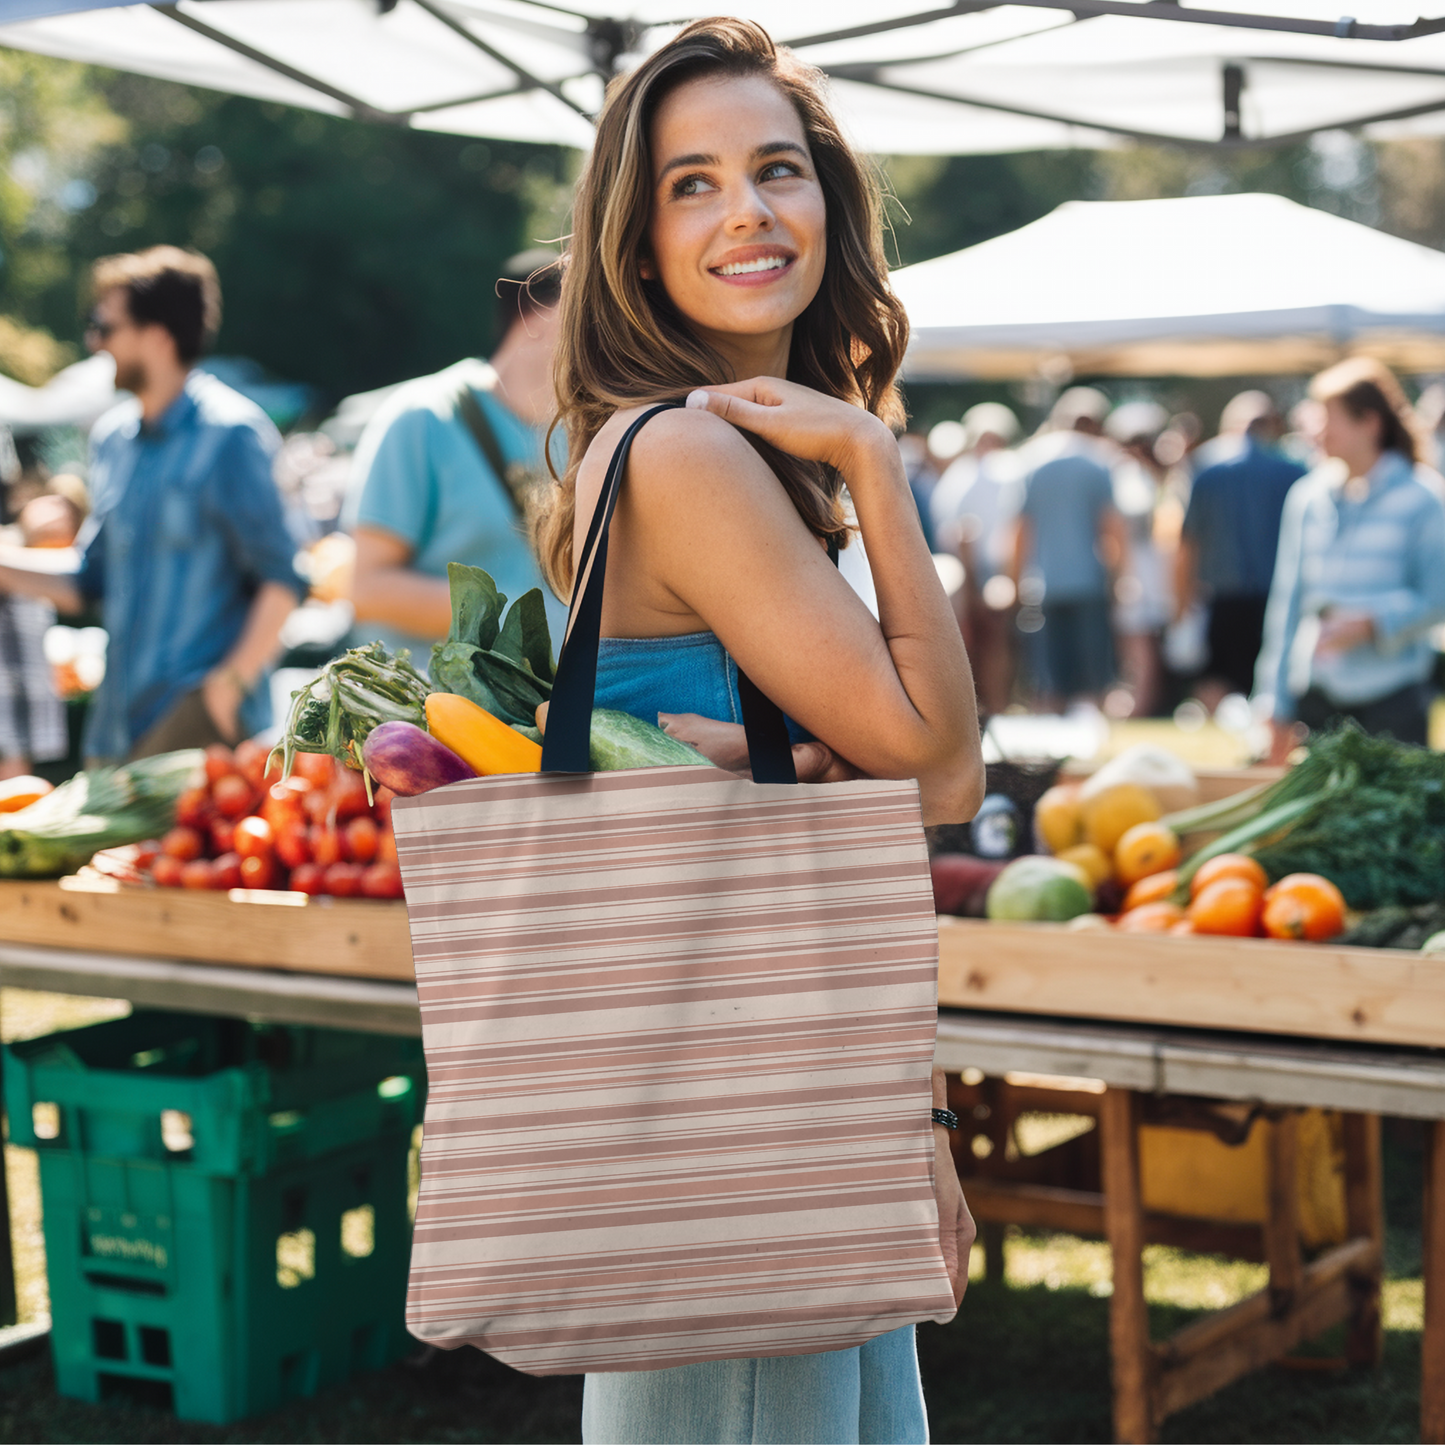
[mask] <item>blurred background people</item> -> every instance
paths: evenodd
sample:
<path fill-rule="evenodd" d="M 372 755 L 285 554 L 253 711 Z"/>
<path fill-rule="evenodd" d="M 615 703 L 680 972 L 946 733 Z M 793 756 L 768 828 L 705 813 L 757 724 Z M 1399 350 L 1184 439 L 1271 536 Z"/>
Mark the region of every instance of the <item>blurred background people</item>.
<path fill-rule="evenodd" d="M 1006 405 L 986 401 L 970 408 L 962 418 L 966 448 L 942 474 L 929 502 L 936 549 L 958 556 L 965 569 L 960 618 L 969 652 L 981 706 L 988 715 L 1001 712 L 1010 704 L 1016 672 L 1015 614 L 1016 588 L 1009 575 L 1014 530 L 1022 500 L 1023 473 L 1015 447 L 1021 433 L 1017 417 Z"/>
<path fill-rule="evenodd" d="M 425 672 L 433 644 L 448 635 L 451 614 L 446 564 L 453 561 L 484 568 L 510 600 L 537 586 L 543 590 L 554 644 L 560 643 L 567 612 L 544 584 L 527 533 L 527 503 L 532 486 L 545 472 L 542 434 L 555 409 L 551 370 L 561 276 L 555 252 L 530 250 L 510 259 L 497 283 L 499 343 L 488 362 L 470 358 L 398 388 L 367 426 L 357 446 L 343 522 L 356 541 L 352 590 L 356 642 L 380 638 L 390 650 L 409 649 L 416 666 Z"/>
<path fill-rule="evenodd" d="M 294 548 L 270 468 L 280 437 L 259 407 L 195 367 L 220 327 L 221 292 L 213 265 L 200 253 L 164 246 L 96 262 L 88 343 L 114 357 L 117 387 L 133 395 L 101 418 L 92 432 L 89 477 L 93 506 L 73 552 L 56 550 L 48 567 L 39 548 L 6 548 L 0 555 L 0 590 L 45 599 L 66 613 L 98 601 L 109 640 L 104 679 L 91 697 L 83 745 L 87 759 L 115 760 L 240 739 L 271 722 L 268 676 L 283 622 L 306 593 L 293 565 Z"/>
<path fill-rule="evenodd" d="M 1175 616 L 1181 620 L 1198 604 L 1207 609 L 1207 655 L 1196 693 L 1211 711 L 1227 693 L 1250 694 L 1253 684 L 1286 496 L 1306 468 L 1277 450 L 1285 424 L 1272 398 L 1263 391 L 1245 391 L 1229 401 L 1221 417 L 1221 458 L 1203 469 L 1194 479 L 1175 563 Z"/>
<path fill-rule="evenodd" d="M 1113 577 L 1128 564 L 1128 534 L 1114 502 L 1112 481 L 1099 440 L 1109 400 L 1094 388 L 1074 387 L 1063 392 L 1051 412 L 1048 432 L 1027 445 L 1021 507 L 1016 526 L 1011 576 L 1023 605 L 1018 626 L 1031 625 L 1030 654 L 1043 710 L 1056 710 L 1076 700 L 1097 704 L 1115 676 L 1111 615 Z"/>
<path fill-rule="evenodd" d="M 929 450 L 927 436 L 914 432 L 906 432 L 897 438 L 907 481 L 919 515 L 920 525 L 930 552 L 938 550 L 930 513 L 930 500 L 939 479 L 939 474 Z"/>
<path fill-rule="evenodd" d="M 1154 455 L 1155 444 L 1168 425 L 1168 414 L 1156 402 L 1135 401 L 1118 406 L 1107 418 L 1104 430 L 1120 449 L 1111 472 L 1114 504 L 1128 534 L 1127 556 L 1121 563 L 1115 590 L 1113 622 L 1119 649 L 1119 667 L 1123 688 L 1107 700 L 1106 710 L 1117 716 L 1152 716 L 1162 698 L 1161 639 L 1171 614 L 1171 591 L 1159 526 L 1166 498 L 1164 485 L 1167 469 Z"/>
<path fill-rule="evenodd" d="M 1299 737 L 1298 722 L 1313 730 L 1350 716 L 1369 732 L 1391 735 L 1399 741 L 1426 744 L 1434 653 L 1427 634 L 1445 617 L 1445 507 L 1437 475 L 1422 466 L 1416 420 L 1395 377 L 1377 361 L 1357 357 L 1327 370 L 1313 381 L 1310 394 L 1322 407 L 1319 445 L 1330 460 L 1293 486 L 1286 498 L 1255 689 L 1273 699 L 1273 761 L 1283 761 Z"/>

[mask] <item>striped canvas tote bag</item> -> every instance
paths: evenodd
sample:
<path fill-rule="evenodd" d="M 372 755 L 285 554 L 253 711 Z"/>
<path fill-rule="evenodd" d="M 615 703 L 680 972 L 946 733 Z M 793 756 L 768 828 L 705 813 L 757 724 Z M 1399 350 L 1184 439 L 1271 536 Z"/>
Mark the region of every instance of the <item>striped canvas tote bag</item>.
<path fill-rule="evenodd" d="M 654 410 L 632 426 L 614 456 L 579 566 L 580 587 L 553 691 L 541 773 L 476 778 L 393 805 L 410 919 L 429 1081 L 407 1311 L 410 1332 L 443 1348 L 471 1344 L 530 1374 L 653 1369 L 711 1360 L 812 1353 L 855 1346 L 906 1323 L 954 1315 L 934 1204 L 930 1077 L 936 1026 L 937 934 L 916 783 L 872 780 L 796 787 L 783 715 L 749 684 L 742 691 L 754 782 L 703 764 L 589 773 L 588 746 L 609 526 L 632 437 Z"/>

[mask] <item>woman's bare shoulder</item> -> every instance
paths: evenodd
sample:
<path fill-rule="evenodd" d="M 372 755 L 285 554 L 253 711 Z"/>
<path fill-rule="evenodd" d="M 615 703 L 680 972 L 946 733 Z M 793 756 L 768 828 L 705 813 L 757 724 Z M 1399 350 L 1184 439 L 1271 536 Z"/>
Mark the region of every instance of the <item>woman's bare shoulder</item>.
<path fill-rule="evenodd" d="M 739 468 L 767 470 L 755 451 L 730 423 L 705 410 L 673 407 L 657 414 L 636 434 L 629 457 L 629 480 L 645 489 L 665 478 L 670 487 L 714 481 L 720 474 L 737 475 Z M 593 438 L 579 471 L 579 483 L 585 491 L 599 491 L 608 466 L 629 427 L 650 408 L 640 406 L 616 411 Z"/>

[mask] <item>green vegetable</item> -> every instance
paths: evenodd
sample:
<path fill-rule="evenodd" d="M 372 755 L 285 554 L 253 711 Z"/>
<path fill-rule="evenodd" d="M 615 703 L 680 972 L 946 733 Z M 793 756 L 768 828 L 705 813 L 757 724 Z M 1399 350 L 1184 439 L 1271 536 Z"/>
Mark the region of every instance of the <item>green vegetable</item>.
<path fill-rule="evenodd" d="M 87 863 L 97 851 L 158 836 L 172 824 L 177 796 L 195 781 L 205 755 L 199 750 L 183 750 L 141 760 L 124 766 L 82 771 L 27 808 L 5 816 L 0 831 L 0 877 L 47 877 L 64 875 Z"/>
<path fill-rule="evenodd" d="M 1092 895 L 1082 871 L 1076 865 L 1055 858 L 1031 855 L 1012 860 L 989 886 L 986 901 L 986 914 L 992 920 L 1023 921 L 1065 921 L 1089 912 L 1092 906 Z"/>
<path fill-rule="evenodd" d="M 1193 855 L 1179 873 L 1182 890 L 1204 860 L 1225 852 L 1251 851 L 1273 880 L 1293 872 L 1318 872 L 1338 885 L 1352 909 L 1368 910 L 1390 905 L 1421 905 L 1445 898 L 1445 754 L 1368 735 L 1351 722 L 1314 740 L 1306 756 L 1278 782 L 1248 796 L 1166 817 L 1163 821 L 1177 832 L 1228 829 L 1217 841 Z"/>
<path fill-rule="evenodd" d="M 361 754 L 362 745 L 374 727 L 386 721 L 406 721 L 425 729 L 424 701 L 431 688 L 411 664 L 406 651 L 393 658 L 378 641 L 348 651 L 325 666 L 318 677 L 292 695 L 292 705 L 279 747 L 283 758 L 283 772 L 289 776 L 296 752 L 329 753 L 345 766 L 363 772 L 370 792 L 370 776 L 365 770 Z"/>
<path fill-rule="evenodd" d="M 1411 907 L 1392 905 L 1366 913 L 1335 941 L 1354 946 L 1415 950 L 1420 948 L 1432 937 L 1445 928 L 1445 902 Z"/>
<path fill-rule="evenodd" d="M 550 698 L 556 669 L 541 589 L 532 589 L 517 600 L 503 618 L 507 600 L 484 570 L 451 562 L 447 568 L 452 602 L 452 623 L 448 638 L 434 647 L 429 672 L 435 688 L 465 697 L 511 725 L 532 726 L 538 705 Z"/>
<path fill-rule="evenodd" d="M 594 770 L 604 771 L 657 766 L 710 764 L 704 756 L 689 745 L 669 735 L 653 725 L 624 712 L 608 709 L 593 709 L 589 739 L 589 757 Z"/>

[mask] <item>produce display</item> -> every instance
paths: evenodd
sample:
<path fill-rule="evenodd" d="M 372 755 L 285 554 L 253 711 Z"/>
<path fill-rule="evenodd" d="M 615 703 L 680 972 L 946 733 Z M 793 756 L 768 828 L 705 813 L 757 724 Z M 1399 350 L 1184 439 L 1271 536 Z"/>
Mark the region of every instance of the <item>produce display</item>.
<path fill-rule="evenodd" d="M 1142 746 L 1122 754 L 1083 782 L 1060 782 L 1038 798 L 1032 821 L 1034 853 L 1005 862 L 957 854 L 936 854 L 931 863 L 938 911 L 1021 921 L 1071 921 L 1072 926 L 1177 935 L 1202 934 L 1439 950 L 1434 936 L 1445 932 L 1445 755 L 1367 735 L 1348 725 L 1316 738 L 1305 756 L 1278 781 L 1201 807 L 1190 769 L 1161 749 Z"/>
<path fill-rule="evenodd" d="M 0 878 L 39 878 L 61 876 L 87 863 L 97 851 L 137 842 L 154 835 L 169 824 L 178 799 L 202 763 L 199 750 L 164 754 L 123 766 L 85 770 L 54 789 L 37 778 L 12 779 L 0 792 Z"/>

